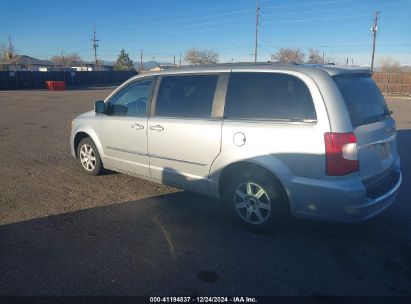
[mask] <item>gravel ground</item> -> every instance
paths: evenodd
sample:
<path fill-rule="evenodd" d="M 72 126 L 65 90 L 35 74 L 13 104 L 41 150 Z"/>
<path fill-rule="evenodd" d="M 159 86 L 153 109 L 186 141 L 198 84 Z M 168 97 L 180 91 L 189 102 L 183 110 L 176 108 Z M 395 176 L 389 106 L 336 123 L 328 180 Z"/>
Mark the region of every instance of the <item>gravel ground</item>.
<path fill-rule="evenodd" d="M 264 234 L 255 234 L 240 228 L 227 219 L 218 201 L 205 197 L 123 175 L 109 172 L 103 176 L 91 177 L 83 173 L 69 151 L 70 122 L 77 114 L 92 109 L 94 101 L 106 97 L 112 88 L 89 90 L 76 90 L 60 92 L 36 91 L 0 91 L 0 270 L 0 295 L 274 295 L 411 295 L 411 285 L 411 154 L 411 99 L 389 99 L 389 105 L 397 121 L 399 146 L 404 182 L 397 201 L 382 215 L 364 223 L 349 225 L 293 220 L 274 231 Z"/>

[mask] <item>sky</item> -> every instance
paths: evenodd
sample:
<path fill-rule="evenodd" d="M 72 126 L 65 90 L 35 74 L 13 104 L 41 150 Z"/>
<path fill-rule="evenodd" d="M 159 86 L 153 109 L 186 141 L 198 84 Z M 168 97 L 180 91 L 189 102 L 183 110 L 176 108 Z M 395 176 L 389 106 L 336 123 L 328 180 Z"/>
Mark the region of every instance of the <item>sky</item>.
<path fill-rule="evenodd" d="M 204 1 L 188 0 L 81 1 L 77 0 L 41 1 L 19 0 L 21 1 L 5 1 L 2 5 L 0 24 L 0 43 L 7 45 L 9 34 L 18 53 L 48 60 L 53 55 L 76 52 L 86 61 L 93 60 L 94 56 L 92 45 L 93 26 L 95 25 L 99 44 L 97 51 L 99 59 L 111 61 L 116 59 L 121 49 L 125 49 L 133 60 L 140 61 L 140 50 L 143 50 L 143 61 L 172 62 L 175 55 L 177 64 L 181 52 L 184 64 L 184 52 L 191 47 L 211 49 L 219 54 L 220 62 L 253 61 L 256 17 L 256 0 L 208 0 Z M 349 62 L 359 65 L 369 65 L 371 59 L 372 39 L 371 29 L 374 11 L 380 11 L 376 51 L 376 59 L 377 65 L 382 58 L 389 56 L 399 60 L 401 64 L 411 64 L 411 0 L 258 0 L 260 10 L 258 42 L 258 61 L 270 61 L 270 54 L 274 53 L 281 47 L 299 48 L 306 52 L 311 48 L 317 49 L 328 58 L 338 63 L 344 63 L 348 57 Z"/>

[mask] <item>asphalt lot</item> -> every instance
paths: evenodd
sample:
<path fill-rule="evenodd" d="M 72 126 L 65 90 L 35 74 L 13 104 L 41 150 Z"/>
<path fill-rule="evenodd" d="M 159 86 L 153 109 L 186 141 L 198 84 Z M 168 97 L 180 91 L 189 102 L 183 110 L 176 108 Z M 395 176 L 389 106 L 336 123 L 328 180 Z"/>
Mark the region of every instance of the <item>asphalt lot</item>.
<path fill-rule="evenodd" d="M 68 144 L 71 119 L 80 113 L 92 109 L 94 101 L 106 97 L 110 89 L 56 92 L 38 91 L 0 91 L 0 295 L 306 295 L 411 295 L 411 99 L 389 99 L 389 105 L 397 121 L 399 152 L 402 158 L 403 185 L 396 203 L 380 216 L 361 224 L 338 224 L 293 220 L 275 231 L 263 234 L 252 233 L 237 226 L 227 219 L 218 201 L 205 197 L 114 173 L 93 177 L 82 173 L 79 164 L 71 157 Z"/>

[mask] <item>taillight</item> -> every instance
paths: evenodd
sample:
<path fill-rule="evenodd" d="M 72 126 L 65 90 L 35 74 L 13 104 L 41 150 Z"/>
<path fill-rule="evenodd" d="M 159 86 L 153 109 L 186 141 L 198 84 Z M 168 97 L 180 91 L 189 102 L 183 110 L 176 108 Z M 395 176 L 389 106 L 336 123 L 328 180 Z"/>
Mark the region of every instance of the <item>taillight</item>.
<path fill-rule="evenodd" d="M 359 164 L 357 152 L 357 142 L 356 137 L 354 133 L 339 133 L 327 132 L 324 134 L 326 153 L 326 174 L 334 176 L 340 176 L 355 172 L 359 170 Z"/>

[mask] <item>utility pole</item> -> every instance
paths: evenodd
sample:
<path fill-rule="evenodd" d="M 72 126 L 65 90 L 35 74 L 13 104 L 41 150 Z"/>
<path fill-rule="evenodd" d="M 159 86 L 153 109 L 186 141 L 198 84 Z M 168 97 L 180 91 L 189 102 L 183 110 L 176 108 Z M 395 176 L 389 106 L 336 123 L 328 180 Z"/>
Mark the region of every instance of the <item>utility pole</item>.
<path fill-rule="evenodd" d="M 182 53 L 180 53 L 179 56 L 179 65 L 181 68 L 182 58 Z"/>
<path fill-rule="evenodd" d="M 174 54 L 173 59 L 173 65 L 175 68 L 176 64 L 176 59 Z"/>
<path fill-rule="evenodd" d="M 254 62 L 257 62 L 258 42 L 258 36 L 259 18 L 259 13 L 260 9 L 259 5 L 258 0 L 256 2 L 256 18 L 255 35 L 255 40 L 254 57 Z"/>
<path fill-rule="evenodd" d="M 96 42 L 100 41 L 96 38 L 96 28 L 94 24 L 94 30 L 93 39 L 90 39 L 94 42 L 93 43 L 92 45 L 94 49 L 95 65 L 97 65 L 97 51 L 98 43 Z"/>
<path fill-rule="evenodd" d="M 141 49 L 140 52 L 140 73 L 143 69 L 143 49 Z"/>
<path fill-rule="evenodd" d="M 322 55 L 322 63 L 325 64 L 325 55 L 323 50 Z"/>
<path fill-rule="evenodd" d="M 373 44 L 372 53 L 371 64 L 371 68 L 370 66 L 371 71 L 373 71 L 374 65 L 374 61 L 376 42 L 376 37 L 378 29 L 378 17 L 380 13 L 380 11 L 376 11 L 374 14 L 374 23 L 371 29 L 371 30 L 373 34 Z"/>

